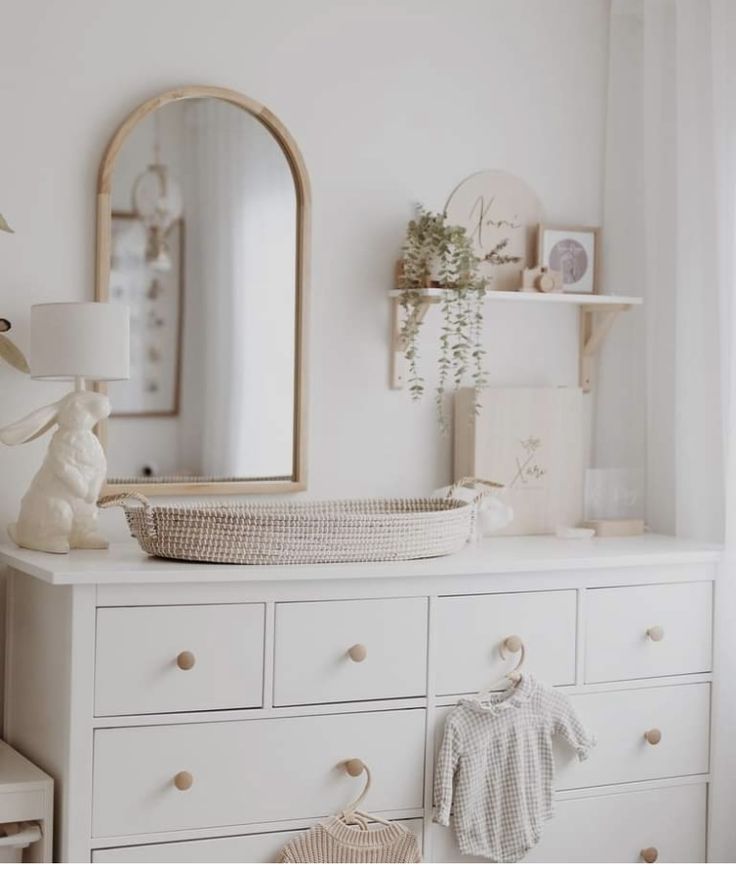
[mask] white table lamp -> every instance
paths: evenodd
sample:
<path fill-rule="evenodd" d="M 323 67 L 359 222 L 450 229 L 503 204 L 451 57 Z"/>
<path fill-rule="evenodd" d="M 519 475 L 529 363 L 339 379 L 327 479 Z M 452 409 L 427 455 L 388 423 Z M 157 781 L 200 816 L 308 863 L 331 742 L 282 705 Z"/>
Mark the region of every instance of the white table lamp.
<path fill-rule="evenodd" d="M 95 381 L 111 381 L 129 379 L 129 311 L 127 306 L 113 303 L 86 302 L 82 303 L 54 303 L 34 305 L 31 310 L 30 369 L 34 379 L 85 379 Z"/>
<path fill-rule="evenodd" d="M 104 381 L 122 380 L 129 377 L 129 315 L 127 307 L 116 303 L 81 303 L 53 303 L 31 306 L 31 329 L 30 369 L 33 379 L 74 380 L 76 388 L 57 402 L 34 412 L 20 421 L 0 430 L 0 441 L 8 445 L 22 444 L 37 438 L 56 425 L 45 459 L 22 500 L 18 521 L 9 530 L 11 537 L 20 547 L 64 554 L 72 548 L 105 549 L 109 543 L 97 530 L 97 500 L 106 475 L 105 453 L 93 429 L 111 413 L 107 395 L 85 389 L 85 380 Z"/>

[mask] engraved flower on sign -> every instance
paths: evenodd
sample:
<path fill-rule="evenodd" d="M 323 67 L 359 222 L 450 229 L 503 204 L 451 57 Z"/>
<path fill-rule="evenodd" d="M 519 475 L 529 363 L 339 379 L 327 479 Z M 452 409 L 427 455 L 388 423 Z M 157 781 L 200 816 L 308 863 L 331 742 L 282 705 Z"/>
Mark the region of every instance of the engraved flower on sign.
<path fill-rule="evenodd" d="M 537 456 L 543 446 L 541 438 L 534 436 L 530 436 L 517 442 L 523 452 L 515 457 L 515 474 L 508 484 L 509 489 L 517 484 L 528 485 L 539 482 L 547 473 L 546 469 L 538 462 Z"/>

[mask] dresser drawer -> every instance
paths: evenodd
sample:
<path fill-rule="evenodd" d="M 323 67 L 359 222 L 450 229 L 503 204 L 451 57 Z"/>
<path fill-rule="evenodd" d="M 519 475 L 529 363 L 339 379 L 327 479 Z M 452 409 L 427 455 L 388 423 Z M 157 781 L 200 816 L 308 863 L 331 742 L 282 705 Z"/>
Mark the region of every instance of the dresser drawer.
<path fill-rule="evenodd" d="M 556 784 L 558 790 L 707 773 L 709 766 L 709 716 L 710 684 L 691 684 L 579 695 L 570 698 L 586 727 L 598 740 L 588 760 L 580 763 L 565 745 L 558 743 L 556 758 L 557 767 Z M 657 744 L 650 744 L 644 734 L 659 731 L 661 738 Z"/>
<path fill-rule="evenodd" d="M 95 850 L 92 859 L 94 863 L 274 863 L 283 846 L 296 835 L 309 828 L 305 827 L 287 831 L 148 845 Z M 416 835 L 421 844 L 423 823 L 420 818 L 400 822 Z"/>
<path fill-rule="evenodd" d="M 569 698 L 587 730 L 596 738 L 596 744 L 587 760 L 580 762 L 567 744 L 557 736 L 554 741 L 555 761 L 555 788 L 562 790 L 707 773 L 709 768 L 709 684 L 687 684 L 675 686 L 654 687 L 635 690 L 574 695 Z M 452 709 L 444 706 L 437 711 L 434 735 L 434 750 L 439 751 L 446 719 Z M 658 744 L 650 744 L 643 734 L 656 729 L 662 734 Z"/>
<path fill-rule="evenodd" d="M 499 649 L 505 638 L 511 635 L 520 636 L 527 650 L 526 668 L 537 672 L 540 678 L 552 684 L 572 684 L 575 678 L 576 593 L 571 590 L 559 591 L 451 597 L 442 598 L 438 601 L 436 694 L 444 695 L 474 692 L 492 685 L 518 659 L 514 655 L 506 664 L 501 660 Z"/>
<path fill-rule="evenodd" d="M 711 670 L 712 582 L 670 584 L 593 589 L 586 595 L 585 682 L 611 681 L 704 672 Z"/>
<path fill-rule="evenodd" d="M 525 862 L 549 863 L 642 863 L 642 850 L 653 848 L 657 849 L 657 862 L 672 863 L 697 863 L 705 861 L 706 784 L 692 784 L 637 792 L 596 796 L 564 800 L 556 802 L 556 815 L 545 825 L 540 843 L 523 858 Z M 431 834 L 431 857 L 433 861 L 454 863 L 471 861 L 482 862 L 481 858 L 461 856 L 457 848 L 452 830 L 434 825 Z"/>
<path fill-rule="evenodd" d="M 425 598 L 385 599 L 282 603 L 276 607 L 274 705 L 291 705 L 420 696 L 426 693 L 427 635 L 428 603 Z"/>
<path fill-rule="evenodd" d="M 260 604 L 235 604 L 231 605 L 100 608 L 97 613 L 95 688 L 95 715 L 102 716 L 256 707 L 263 705 L 264 606 Z"/>
<path fill-rule="evenodd" d="M 367 809 L 376 811 L 421 809 L 422 805 L 425 710 L 410 710 L 97 730 L 94 745 L 93 835 L 99 837 L 304 818 L 335 813 L 360 791 L 364 780 L 348 777 L 341 763 L 355 756 L 367 762 L 375 782 L 365 802 Z M 173 780 L 179 773 L 189 773 L 193 779 L 190 788 L 180 791 Z"/>

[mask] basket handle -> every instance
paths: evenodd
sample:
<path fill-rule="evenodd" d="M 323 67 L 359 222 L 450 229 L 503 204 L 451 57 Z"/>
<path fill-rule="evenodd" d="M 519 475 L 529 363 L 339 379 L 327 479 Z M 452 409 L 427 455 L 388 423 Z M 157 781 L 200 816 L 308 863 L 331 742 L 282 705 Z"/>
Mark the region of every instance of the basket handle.
<path fill-rule="evenodd" d="M 114 507 L 121 507 L 128 513 L 127 501 L 138 501 L 143 507 L 143 517 L 144 525 L 147 536 L 155 539 L 157 535 L 153 513 L 153 507 L 147 497 L 141 493 L 137 492 L 128 492 L 104 496 L 97 501 L 98 508 L 103 509 Z"/>
<path fill-rule="evenodd" d="M 146 496 L 137 492 L 128 492 L 109 495 L 104 496 L 98 499 L 97 505 L 100 509 L 104 509 L 118 506 L 126 508 L 125 502 L 129 500 L 135 500 L 140 502 L 144 508 L 150 508 L 151 504 Z"/>
<path fill-rule="evenodd" d="M 489 494 L 494 489 L 499 489 L 504 488 L 504 485 L 493 481 L 477 477 L 462 477 L 451 486 L 448 493 L 448 499 L 454 498 L 456 490 L 463 487 L 475 488 L 477 492 L 476 503 Z"/>
<path fill-rule="evenodd" d="M 448 499 L 454 499 L 456 490 L 463 487 L 475 488 L 476 494 L 472 502 L 472 518 L 470 538 L 471 542 L 476 540 L 478 536 L 478 514 L 482 501 L 495 489 L 505 488 L 502 484 L 489 480 L 481 478 L 467 476 L 460 479 L 453 484 L 450 488 L 447 495 Z"/>

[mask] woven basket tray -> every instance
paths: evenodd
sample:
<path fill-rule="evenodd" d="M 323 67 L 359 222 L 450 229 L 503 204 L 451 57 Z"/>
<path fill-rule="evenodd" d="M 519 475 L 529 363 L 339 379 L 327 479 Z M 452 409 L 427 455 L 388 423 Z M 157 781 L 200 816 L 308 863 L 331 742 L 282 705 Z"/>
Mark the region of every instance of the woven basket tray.
<path fill-rule="evenodd" d="M 131 533 L 149 555 L 179 560 L 242 564 L 292 564 L 402 560 L 436 557 L 459 551 L 470 538 L 475 522 L 475 503 L 454 499 L 378 499 L 287 503 L 214 505 L 153 505 L 141 494 L 123 494 L 104 497 L 99 502 L 100 507 L 123 506 Z M 129 506 L 131 500 L 139 501 L 142 506 Z"/>

